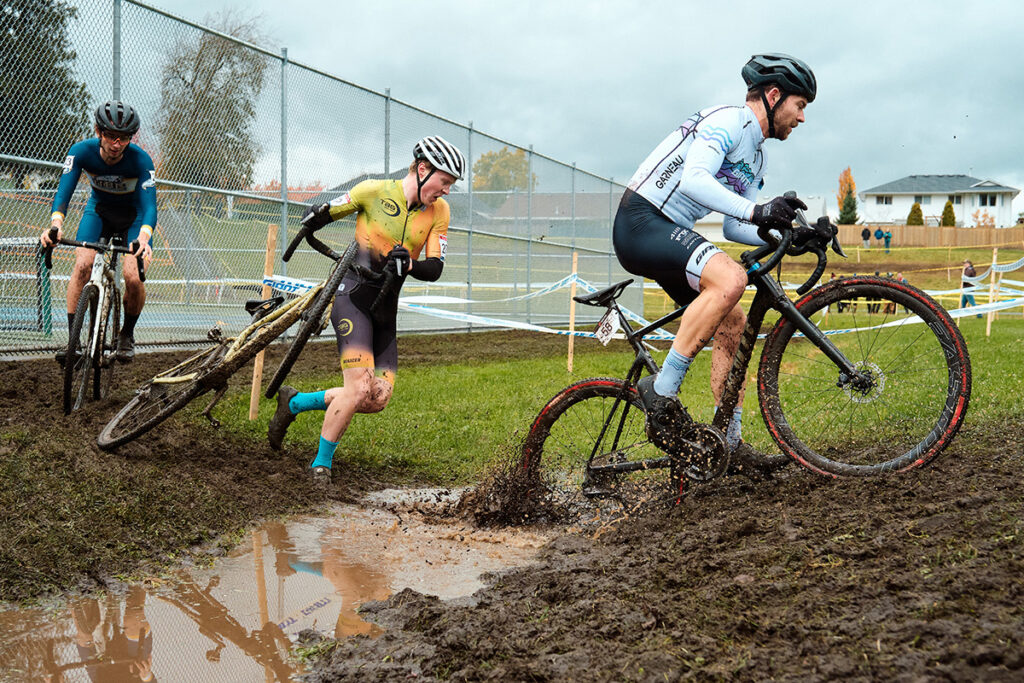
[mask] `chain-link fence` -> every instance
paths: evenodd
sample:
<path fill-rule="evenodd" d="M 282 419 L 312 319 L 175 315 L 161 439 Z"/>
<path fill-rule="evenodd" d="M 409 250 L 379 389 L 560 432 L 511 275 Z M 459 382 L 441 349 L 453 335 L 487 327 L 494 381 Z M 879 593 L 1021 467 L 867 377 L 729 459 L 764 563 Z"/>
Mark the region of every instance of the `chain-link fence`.
<path fill-rule="evenodd" d="M 275 52 L 263 48 L 256 24 L 230 16 L 215 28 L 204 27 L 134 0 L 40 0 L 0 5 L 0 42 L 4 44 L 0 89 L 0 356 L 45 354 L 65 345 L 68 325 L 64 313 L 73 249 L 57 249 L 52 272 L 42 268 L 36 243 L 46 225 L 68 147 L 92 135 L 92 112 L 101 101 L 123 98 L 139 111 L 143 124 L 134 141 L 151 155 L 157 168 L 158 223 L 153 236 L 154 258 L 148 273 L 146 306 L 135 333 L 140 346 L 164 346 L 200 341 L 214 324 L 231 334 L 249 322 L 241 304 L 260 295 L 269 226 L 278 226 L 274 273 L 319 281 L 329 265 L 314 252 L 301 252 L 287 264 L 280 258 L 307 204 L 337 196 L 364 178 L 405 176 L 415 140 L 430 134 L 443 136 L 464 150 L 472 170 L 448 197 L 452 212 L 446 268 L 439 283 L 407 282 L 402 296 L 435 295 L 446 316 L 401 310 L 400 331 L 472 330 L 512 321 L 554 326 L 566 323 L 570 309 L 567 290 L 530 298 L 571 273 L 573 250 L 579 255 L 579 277 L 600 286 L 625 277 L 610 248 L 610 225 L 623 186 L 461 124 L 290 60 L 285 49 Z M 89 192 L 84 173 L 67 214 L 65 233 L 73 237 Z M 337 248 L 351 240 L 355 221 L 345 220 L 319 233 Z M 626 305 L 640 309 L 641 289 L 635 286 Z M 590 320 L 594 309 L 578 311 Z"/>

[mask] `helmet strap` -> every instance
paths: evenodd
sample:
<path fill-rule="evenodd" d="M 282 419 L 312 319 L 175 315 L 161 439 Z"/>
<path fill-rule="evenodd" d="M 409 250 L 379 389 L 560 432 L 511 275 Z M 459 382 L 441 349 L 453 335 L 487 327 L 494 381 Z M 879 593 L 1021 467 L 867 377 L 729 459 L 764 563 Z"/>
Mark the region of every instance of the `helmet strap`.
<path fill-rule="evenodd" d="M 417 186 L 417 207 L 424 205 L 421 195 L 422 188 L 425 184 L 436 171 L 437 169 L 430 164 L 426 164 L 430 167 L 430 171 L 421 179 L 418 172 L 418 163 L 427 163 L 426 161 L 421 159 L 417 163 L 417 170 L 416 174 Z"/>
<path fill-rule="evenodd" d="M 779 88 L 780 96 L 774 106 L 770 106 L 766 94 L 767 88 L 761 88 L 761 98 L 766 112 L 766 116 L 768 124 L 768 137 L 773 138 L 776 136 L 774 124 L 774 118 L 775 112 L 781 105 L 788 95 Z"/>

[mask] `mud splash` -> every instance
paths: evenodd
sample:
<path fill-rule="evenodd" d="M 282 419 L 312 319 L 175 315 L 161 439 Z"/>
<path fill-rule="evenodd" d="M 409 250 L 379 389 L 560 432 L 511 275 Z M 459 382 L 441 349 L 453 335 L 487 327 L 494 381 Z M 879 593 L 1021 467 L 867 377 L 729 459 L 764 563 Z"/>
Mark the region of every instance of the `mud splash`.
<path fill-rule="evenodd" d="M 481 575 L 527 564 L 548 538 L 539 533 L 483 530 L 426 523 L 416 511 L 446 498 L 441 492 L 386 492 L 375 494 L 368 507 L 337 506 L 330 516 L 265 523 L 211 569 L 193 569 L 123 587 L 100 598 L 82 598 L 51 608 L 0 612 L 0 680 L 63 680 L 83 675 L 103 681 L 190 680 L 291 680 L 303 667 L 288 656 L 300 630 L 311 628 L 338 638 L 359 634 L 377 636 L 381 628 L 362 619 L 357 608 L 366 601 L 382 600 L 407 588 L 443 599 L 469 595 L 483 586 Z"/>

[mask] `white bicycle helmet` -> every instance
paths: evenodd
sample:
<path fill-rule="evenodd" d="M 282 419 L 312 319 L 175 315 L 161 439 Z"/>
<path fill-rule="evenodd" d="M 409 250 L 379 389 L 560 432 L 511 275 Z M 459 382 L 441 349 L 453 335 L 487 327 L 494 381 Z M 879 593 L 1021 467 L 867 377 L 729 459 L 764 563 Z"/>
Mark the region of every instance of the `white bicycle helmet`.
<path fill-rule="evenodd" d="M 418 141 L 414 146 L 413 152 L 415 160 L 424 160 L 431 164 L 435 169 L 440 170 L 452 176 L 457 180 L 462 179 L 466 169 L 466 161 L 459 149 L 439 136 L 427 136 Z"/>

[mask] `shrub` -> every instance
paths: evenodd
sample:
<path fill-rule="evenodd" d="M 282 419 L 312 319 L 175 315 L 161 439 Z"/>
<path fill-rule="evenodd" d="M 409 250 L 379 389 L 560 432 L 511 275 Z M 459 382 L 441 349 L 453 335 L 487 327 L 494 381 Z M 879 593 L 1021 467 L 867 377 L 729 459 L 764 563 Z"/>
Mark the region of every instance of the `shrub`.
<path fill-rule="evenodd" d="M 923 213 L 920 204 L 915 202 L 912 206 L 907 218 L 906 225 L 924 225 Z"/>

